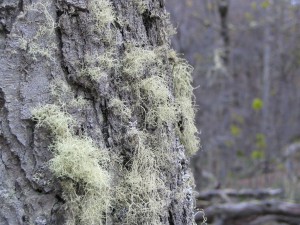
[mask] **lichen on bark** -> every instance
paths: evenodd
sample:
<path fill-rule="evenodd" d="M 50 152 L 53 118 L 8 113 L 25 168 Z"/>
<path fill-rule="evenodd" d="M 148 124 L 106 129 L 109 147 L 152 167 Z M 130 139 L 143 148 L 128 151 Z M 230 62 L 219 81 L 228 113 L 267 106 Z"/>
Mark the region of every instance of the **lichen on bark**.
<path fill-rule="evenodd" d="M 12 50 L 15 58 L 4 57 L 1 63 L 16 64 L 19 68 L 6 67 L 0 75 L 17 73 L 20 78 L 12 78 L 20 85 L 15 89 L 24 91 L 24 97 L 16 99 L 14 103 L 9 100 L 15 92 L 10 86 L 2 85 L 5 102 L 4 107 L 8 110 L 3 112 L 8 129 L 4 130 L 4 138 L 7 143 L 7 152 L 16 152 L 16 159 L 20 160 L 20 165 L 15 166 L 25 171 L 23 175 L 9 175 L 22 177 L 22 188 L 30 190 L 29 194 L 19 191 L 23 198 L 17 201 L 12 199 L 14 204 L 20 204 L 14 212 L 19 221 L 11 224 L 22 224 L 22 219 L 27 224 L 167 224 L 193 224 L 193 214 L 192 180 L 185 154 L 192 154 L 198 146 L 197 133 L 193 126 L 194 109 L 192 101 L 191 68 L 173 53 L 169 46 L 169 22 L 162 1 L 143 2 L 143 9 L 134 1 L 100 0 L 86 1 L 60 0 L 56 3 L 51 1 L 38 1 L 32 5 L 25 0 L 15 21 L 10 36 L 4 40 L 8 46 L 1 54 Z M 26 210 L 25 203 L 37 208 L 35 202 L 28 203 L 31 196 L 39 196 L 44 200 L 49 199 L 49 207 L 43 210 Z M 50 34 L 46 39 L 41 39 L 39 25 L 30 22 L 32 18 L 39 18 L 43 27 L 44 22 L 55 21 L 52 32 L 42 32 L 43 35 Z M 27 157 L 21 157 L 22 152 L 15 146 L 20 146 L 27 151 Z M 10 181 L 4 184 L 5 189 L 14 184 Z M 32 6 L 40 6 L 42 10 L 37 12 Z M 38 46 L 39 51 L 32 52 L 33 46 Z M 33 135 L 33 137 L 22 136 L 22 132 Z M 11 122 L 11 116 L 19 123 Z M 37 92 L 32 91 L 33 87 L 37 87 Z M 33 118 L 29 113 L 33 108 Z M 29 124 L 30 129 L 23 129 Z M 44 151 L 47 157 L 42 157 Z"/>

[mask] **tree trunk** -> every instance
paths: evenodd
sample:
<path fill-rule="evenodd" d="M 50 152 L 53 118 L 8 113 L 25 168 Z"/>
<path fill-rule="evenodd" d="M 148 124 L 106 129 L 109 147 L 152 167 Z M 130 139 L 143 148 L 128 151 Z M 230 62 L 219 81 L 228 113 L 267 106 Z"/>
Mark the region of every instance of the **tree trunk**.
<path fill-rule="evenodd" d="M 0 0 L 0 78 L 0 111 L 1 115 L 0 146 L 1 151 L 0 170 L 0 225 L 33 224 L 37 225 L 72 224 L 161 224 L 168 225 L 193 224 L 193 201 L 192 188 L 193 184 L 186 156 L 196 151 L 198 145 L 194 123 L 194 112 L 191 98 L 190 73 L 192 69 L 169 48 L 169 35 L 171 31 L 163 0 L 141 1 L 127 0 L 18 0 Z"/>
<path fill-rule="evenodd" d="M 263 98 L 262 119 L 262 132 L 265 137 L 265 141 L 267 145 L 265 150 L 266 156 L 265 154 L 266 162 L 265 168 L 266 174 L 266 182 L 269 182 L 269 178 L 267 174 L 269 170 L 271 158 L 272 151 L 269 146 L 270 138 L 270 103 L 269 105 L 270 101 L 271 79 L 272 81 L 271 72 L 271 59 L 272 55 L 271 42 L 271 25 L 269 19 L 270 21 L 272 11 L 271 9 L 272 5 L 265 10 L 267 10 L 266 15 L 266 24 L 264 30 L 264 38 L 263 63 L 263 76 L 262 80 L 263 90 L 262 92 Z M 271 4 L 273 4 L 271 0 Z"/>

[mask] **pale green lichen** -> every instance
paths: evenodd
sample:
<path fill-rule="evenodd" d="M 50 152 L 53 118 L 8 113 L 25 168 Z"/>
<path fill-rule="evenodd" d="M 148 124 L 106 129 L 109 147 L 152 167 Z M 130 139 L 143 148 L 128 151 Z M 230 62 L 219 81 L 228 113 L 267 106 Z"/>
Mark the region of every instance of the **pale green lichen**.
<path fill-rule="evenodd" d="M 139 13 L 142 14 L 147 8 L 148 1 L 146 0 L 133 0 L 133 1 L 137 7 Z"/>
<path fill-rule="evenodd" d="M 171 94 L 166 83 L 164 79 L 158 76 L 153 76 L 142 80 L 139 85 L 142 91 L 144 91 L 146 100 L 150 102 L 151 104 L 155 106 L 162 105 L 167 103 L 171 96 Z"/>
<path fill-rule="evenodd" d="M 179 115 L 180 119 L 180 122 L 177 129 L 177 133 L 179 136 L 182 143 L 185 147 L 188 154 L 191 155 L 195 153 L 199 148 L 200 142 L 198 137 L 198 133 L 197 129 L 195 125 L 195 108 L 192 101 L 193 95 L 193 88 L 191 84 L 192 79 L 192 75 L 193 68 L 189 65 L 183 60 L 178 58 L 172 52 L 170 56 L 173 56 L 175 64 L 173 69 L 174 83 L 174 90 L 176 101 L 175 99 L 177 105 L 180 111 Z"/>
<path fill-rule="evenodd" d="M 62 180 L 64 196 L 67 201 L 66 204 L 70 210 L 67 224 L 76 224 L 77 221 L 84 225 L 103 225 L 110 205 L 111 197 L 111 179 L 108 171 L 108 167 L 110 159 L 106 150 L 98 148 L 88 136 L 75 136 L 72 127 L 74 123 L 72 117 L 55 105 L 45 105 L 45 106 L 37 108 L 32 111 L 34 120 L 37 120 L 37 127 L 46 127 L 50 129 L 55 136 L 55 140 L 52 149 L 54 156 L 49 163 L 49 167 L 55 176 Z M 81 188 L 82 194 L 77 194 L 77 188 Z M 65 182 L 69 180 L 73 182 Z"/>
<path fill-rule="evenodd" d="M 70 207 L 77 207 L 82 210 L 78 214 L 73 216 L 78 217 L 80 224 L 88 225 L 91 224 L 104 224 L 106 213 L 110 206 L 111 197 L 110 196 L 110 187 L 111 179 L 107 170 L 108 166 L 109 158 L 107 151 L 97 148 L 89 138 L 85 137 L 79 138 L 72 136 L 55 142 L 54 148 L 54 157 L 50 162 L 50 168 L 58 178 L 66 179 L 71 179 L 76 184 L 80 184 L 85 193 L 77 197 L 78 201 L 68 203 Z M 68 195 L 70 194 L 66 193 L 64 194 Z"/>
<path fill-rule="evenodd" d="M 51 82 L 50 86 L 50 90 L 52 95 L 54 99 L 61 108 L 72 108 L 81 109 L 87 105 L 88 104 L 87 100 L 85 100 L 83 96 L 78 96 L 74 97 L 75 95 L 66 81 L 56 78 Z"/>
<path fill-rule="evenodd" d="M 108 28 L 108 24 L 109 26 L 115 19 L 115 15 L 111 2 L 108 0 L 92 0 L 90 1 L 89 2 L 89 8 L 92 13 L 92 17 L 94 20 L 94 28 L 99 31 L 102 32 L 103 30 Z"/>
<path fill-rule="evenodd" d="M 173 69 L 174 83 L 174 90 L 175 96 L 176 98 L 185 97 L 190 98 L 193 96 L 193 88 L 191 84 L 192 80 L 192 76 L 193 68 L 183 60 L 181 60 L 177 59 L 177 61 Z M 193 99 L 189 100 L 191 101 Z"/>
<path fill-rule="evenodd" d="M 145 224 L 162 225 L 160 217 L 164 215 L 167 203 L 165 198 L 167 190 L 162 179 L 162 171 L 160 171 L 160 166 L 157 162 L 155 153 L 152 149 L 152 147 L 147 145 L 148 134 L 135 128 L 134 128 L 129 131 L 128 135 L 135 147 L 135 153 L 132 160 L 132 164 L 130 169 L 126 174 L 123 183 L 119 187 L 117 200 L 125 205 L 127 209 L 126 224 L 131 225 Z"/>
<path fill-rule="evenodd" d="M 180 98 L 176 100 L 180 109 L 181 121 L 179 126 L 178 124 L 177 132 L 183 145 L 184 145 L 186 150 L 189 155 L 192 155 L 198 151 L 200 142 L 199 144 L 198 132 L 197 128 L 195 124 L 195 112 L 193 104 L 190 98 Z"/>
<path fill-rule="evenodd" d="M 193 154 L 198 148 L 199 144 L 195 122 L 195 112 L 192 100 L 193 94 L 193 89 L 191 85 L 191 75 L 192 69 L 185 61 L 178 58 L 176 54 L 170 51 L 168 56 L 168 47 L 157 49 L 128 46 L 122 61 L 116 59 L 112 46 L 108 46 L 102 54 L 94 53 L 85 56 L 83 68 L 78 75 L 89 77 L 93 81 L 99 81 L 110 74 L 116 74 L 122 72 L 124 84 L 118 87 L 120 92 L 126 89 L 130 100 L 123 101 L 117 97 L 108 98 L 108 108 L 126 127 L 127 131 L 120 139 L 126 139 L 123 144 L 131 150 L 132 158 L 124 165 L 122 164 L 117 172 L 120 176 L 120 180 L 116 181 L 118 185 L 112 190 L 113 183 L 111 174 L 109 172 L 109 165 L 114 164 L 106 149 L 100 148 L 89 138 L 85 135 L 75 135 L 73 128 L 77 122 L 66 112 L 68 100 L 85 100 L 73 97 L 73 91 L 65 83 L 59 84 L 59 81 L 51 87 L 52 94 L 56 99 L 58 105 L 47 105 L 33 110 L 33 117 L 37 122 L 38 127 L 44 126 L 50 129 L 54 135 L 54 143 L 51 148 L 54 156 L 49 163 L 50 168 L 54 175 L 60 179 L 63 191 L 63 197 L 66 201 L 67 212 L 68 216 L 67 225 L 81 224 L 86 225 L 105 225 L 113 207 L 116 211 L 125 210 L 126 214 L 123 224 L 130 225 L 146 224 L 153 225 L 162 225 L 161 218 L 166 217 L 167 209 L 169 205 L 170 188 L 166 186 L 166 171 L 173 169 L 172 145 L 175 138 L 167 129 L 176 126 L 177 133 L 188 154 Z M 109 0 L 91 0 L 88 6 L 90 10 L 93 24 L 92 30 L 105 35 L 111 42 L 113 33 L 110 26 L 116 18 Z M 151 130 L 140 121 L 131 122 L 133 112 L 137 119 L 145 119 L 145 124 L 151 125 Z M 171 71 L 170 64 L 163 61 L 167 56 L 174 65 L 173 70 L 173 77 L 169 77 Z M 140 10 L 144 10 L 146 6 L 145 1 L 137 2 Z M 45 33 L 41 29 L 41 34 Z M 169 85 L 173 82 L 174 86 Z"/>
<path fill-rule="evenodd" d="M 107 152 L 103 150 L 96 147 L 95 146 L 90 138 L 82 137 L 71 136 L 63 139 L 60 138 L 56 141 L 53 147 L 54 151 L 54 156 L 52 160 L 50 160 L 50 167 L 51 169 L 57 177 L 66 177 L 70 178 L 74 181 L 80 183 L 84 183 L 88 186 L 93 188 L 97 188 L 106 186 L 109 182 L 109 176 L 107 171 L 103 170 L 103 167 L 107 167 L 107 163 L 109 159 Z"/>
<path fill-rule="evenodd" d="M 156 68 L 155 64 L 157 63 L 157 57 L 154 51 L 142 48 L 136 47 L 129 47 L 129 49 L 125 54 L 125 56 L 123 60 L 123 72 L 130 78 L 135 79 L 142 78 L 146 73 L 150 73 L 152 74 L 156 72 Z"/>
<path fill-rule="evenodd" d="M 119 66 L 118 60 L 115 59 L 114 53 L 110 51 L 107 51 L 102 54 L 87 55 L 85 58 L 85 62 L 86 64 L 83 68 L 80 74 L 84 76 L 90 77 L 93 81 L 100 81 L 98 80 L 104 77 L 107 77 L 109 73 L 113 69 L 117 69 Z"/>
<path fill-rule="evenodd" d="M 37 127 L 46 127 L 50 129 L 55 136 L 61 139 L 64 138 L 68 137 L 72 135 L 72 127 L 74 126 L 75 122 L 73 118 L 65 112 L 61 111 L 59 107 L 55 105 L 52 104 L 48 104 L 41 107 L 35 108 L 32 110 L 33 118 L 37 123 Z"/>
<path fill-rule="evenodd" d="M 117 98 L 114 98 L 110 100 L 108 107 L 113 110 L 113 113 L 118 116 L 120 116 L 122 120 L 127 121 L 131 118 L 132 114 L 132 113 L 131 109 L 127 106 L 125 104 L 123 101 Z"/>
<path fill-rule="evenodd" d="M 145 118 L 145 122 L 150 125 L 153 126 L 158 127 L 162 127 L 164 123 L 170 124 L 175 122 L 177 118 L 176 111 L 176 107 L 169 104 L 164 104 L 166 105 L 161 105 L 157 107 L 150 108 L 146 114 Z"/>
<path fill-rule="evenodd" d="M 57 51 L 57 46 L 55 42 L 54 43 L 55 37 L 55 33 L 56 23 L 49 11 L 50 6 L 48 2 L 44 0 L 33 4 L 26 8 L 26 14 L 33 13 L 39 14 L 43 16 L 43 20 L 39 20 L 36 22 L 37 26 L 36 25 L 37 29 L 34 36 L 29 37 L 23 36 L 19 38 L 19 45 L 21 49 L 27 51 L 28 54 L 32 56 L 32 59 L 37 60 L 41 56 L 46 58 L 52 61 L 56 61 L 54 56 L 56 49 Z"/>

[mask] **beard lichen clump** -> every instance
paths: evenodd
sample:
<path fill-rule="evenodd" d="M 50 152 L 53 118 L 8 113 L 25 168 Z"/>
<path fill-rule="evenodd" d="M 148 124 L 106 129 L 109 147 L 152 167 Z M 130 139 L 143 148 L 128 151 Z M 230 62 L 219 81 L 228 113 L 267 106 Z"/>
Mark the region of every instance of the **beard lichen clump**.
<path fill-rule="evenodd" d="M 142 98 L 144 102 L 148 102 L 148 107 L 149 105 L 148 111 L 146 114 L 146 122 L 150 125 L 154 126 L 161 127 L 163 123 L 170 123 L 175 122 L 176 118 L 176 110 L 174 106 L 171 102 L 171 92 L 170 92 L 166 82 L 163 78 L 156 75 L 143 79 L 140 84 L 141 91 L 143 95 L 144 99 Z"/>
<path fill-rule="evenodd" d="M 33 17 L 38 19 L 34 22 L 36 26 L 32 27 L 32 24 L 27 24 L 26 30 L 34 30 L 34 32 L 23 32 L 21 36 L 18 37 L 18 41 L 20 49 L 24 50 L 34 61 L 38 61 L 42 57 L 52 62 L 56 61 L 55 60 L 55 55 L 57 48 L 55 41 L 56 36 L 55 35 L 56 23 L 49 11 L 50 5 L 48 1 L 44 0 L 40 0 L 39 2 L 33 3 L 28 7 L 26 7 L 24 15 L 31 21 Z"/>
<path fill-rule="evenodd" d="M 69 137 L 61 139 L 56 140 L 53 147 L 54 153 L 54 158 L 50 162 L 50 168 L 54 173 L 58 177 L 67 177 L 73 180 L 78 183 L 84 183 L 88 187 L 96 188 L 101 187 L 105 187 L 109 182 L 109 176 L 107 171 L 102 169 L 107 167 L 107 163 L 109 162 L 109 158 L 107 152 L 103 150 L 96 147 L 93 143 L 91 139 L 87 137 L 83 137 L 69 136 Z"/>
<path fill-rule="evenodd" d="M 142 47 L 133 47 L 129 46 L 128 49 L 125 54 L 123 61 L 123 73 L 128 76 L 128 77 L 134 81 L 141 78 L 146 74 L 152 73 L 153 75 L 155 69 L 155 65 L 157 62 L 157 56 L 153 50 L 141 48 Z"/>
<path fill-rule="evenodd" d="M 33 118 L 37 123 L 37 127 L 46 127 L 50 129 L 57 139 L 62 139 L 66 137 L 68 137 L 72 135 L 72 127 L 74 126 L 75 122 L 73 118 L 68 114 L 65 112 L 61 110 L 59 106 L 52 104 L 46 104 L 46 105 L 39 107 L 33 109 L 32 112 Z"/>
<path fill-rule="evenodd" d="M 115 15 L 111 2 L 108 0 L 91 0 L 89 3 L 89 8 L 92 14 L 92 18 L 94 19 L 93 27 L 97 30 L 101 32 L 105 29 L 107 29 L 107 26 L 112 23 L 115 19 Z"/>
<path fill-rule="evenodd" d="M 159 105 L 166 104 L 170 98 L 171 96 L 171 94 L 169 90 L 165 80 L 164 79 L 160 77 L 155 75 L 148 78 L 142 80 L 140 84 L 140 88 L 145 92 L 145 100 L 150 102 L 153 105 Z"/>
<path fill-rule="evenodd" d="M 177 133 L 181 142 L 184 146 L 188 155 L 193 155 L 199 148 L 199 141 L 197 129 L 195 125 L 195 108 L 193 102 L 193 88 L 191 84 L 193 68 L 184 60 L 178 57 L 177 56 L 175 51 L 169 49 L 169 47 L 159 47 L 153 50 L 136 47 L 128 47 L 128 50 L 125 54 L 123 62 L 123 72 L 131 79 L 133 89 L 134 89 L 138 99 L 138 105 L 145 107 L 146 114 L 145 117 L 146 123 L 152 126 L 162 127 L 164 123 L 173 123 L 177 121 Z M 175 101 L 171 98 L 172 94 L 166 80 L 167 68 L 162 59 L 166 50 L 169 54 L 169 57 L 173 63 L 173 88 Z"/>
<path fill-rule="evenodd" d="M 130 85 L 134 98 L 132 106 L 134 112 L 140 112 L 135 108 L 142 108 L 139 117 L 143 118 L 137 126 L 128 130 L 128 140 L 137 140 L 132 143 L 127 143 L 131 148 L 133 155 L 130 161 L 130 166 L 117 192 L 119 197 L 118 202 L 123 202 L 127 208 L 126 224 L 149 224 L 153 225 L 164 224 L 160 219 L 165 217 L 165 213 L 169 203 L 168 198 L 171 192 L 165 181 L 165 174 L 174 169 L 171 164 L 172 160 L 171 144 L 174 139 L 168 135 L 168 127 L 175 127 L 181 143 L 183 144 L 188 154 L 191 155 L 197 151 L 199 143 L 197 136 L 197 130 L 194 124 L 195 114 L 194 108 L 192 100 L 193 94 L 193 89 L 191 85 L 191 77 L 192 67 L 175 55 L 175 59 L 168 64 L 164 60 L 165 55 L 170 51 L 168 47 L 158 47 L 153 49 L 129 46 L 125 54 L 123 61 L 123 72 Z M 169 81 L 173 81 L 174 86 L 169 85 Z M 170 68 L 170 63 L 173 67 L 173 72 Z"/>
<path fill-rule="evenodd" d="M 37 127 L 46 127 L 54 134 L 54 143 L 51 148 L 54 156 L 50 161 L 48 166 L 55 176 L 60 179 L 62 185 L 67 206 L 70 214 L 67 224 L 75 224 L 78 220 L 80 224 L 89 225 L 103 224 L 105 217 L 110 205 L 110 187 L 111 179 L 108 170 L 109 162 L 110 158 L 106 150 L 98 148 L 88 136 L 75 136 L 72 127 L 74 124 L 71 116 L 55 105 L 46 105 L 32 110 L 33 118 L 37 123 Z"/>
<path fill-rule="evenodd" d="M 134 3 L 137 7 L 139 13 L 142 14 L 147 8 L 148 1 L 146 0 L 133 0 Z"/>
<path fill-rule="evenodd" d="M 106 219 L 105 213 L 109 210 L 110 204 L 110 176 L 108 170 L 109 157 L 107 151 L 100 149 L 95 146 L 90 138 L 86 137 L 69 137 L 57 142 L 54 145 L 54 157 L 50 162 L 50 168 L 56 177 L 64 179 L 71 179 L 75 184 L 79 184 L 85 193 L 77 197 L 77 201 L 71 198 L 66 195 L 66 199 L 70 199 L 69 208 L 79 208 L 81 210 L 77 216 L 82 224 L 99 224 Z"/>
<path fill-rule="evenodd" d="M 80 74 L 80 75 L 90 77 L 91 79 L 92 80 L 97 82 L 100 79 L 108 76 L 112 70 L 117 70 L 119 66 L 119 62 L 115 57 L 113 50 L 108 50 L 101 54 L 96 54 L 86 55 L 85 58 L 85 64 Z"/>
<path fill-rule="evenodd" d="M 185 60 L 178 58 L 175 54 L 174 61 L 173 73 L 174 81 L 174 87 L 175 101 L 177 105 L 179 112 L 180 123 L 177 128 L 177 133 L 189 156 L 195 154 L 198 150 L 200 141 L 199 141 L 197 128 L 195 124 L 195 108 L 193 104 L 193 88 L 191 84 L 192 80 L 192 73 L 193 69 Z"/>
<path fill-rule="evenodd" d="M 168 203 L 165 197 L 168 191 L 163 180 L 163 175 L 160 166 L 157 162 L 156 155 L 152 145 L 149 143 L 149 134 L 136 128 L 131 128 L 128 133 L 128 138 L 131 142 L 132 146 L 134 149 L 134 154 L 132 158 L 132 164 L 125 174 L 123 182 L 118 187 L 116 200 L 125 206 L 127 210 L 125 224 L 132 225 L 145 224 L 158 225 L 162 225 L 160 218 L 164 215 Z"/>
<path fill-rule="evenodd" d="M 122 121 L 127 122 L 129 121 L 132 116 L 132 112 L 130 107 L 126 105 L 124 101 L 123 101 L 118 98 L 112 98 L 109 103 L 108 107 L 114 114 L 115 115 L 121 118 Z"/>

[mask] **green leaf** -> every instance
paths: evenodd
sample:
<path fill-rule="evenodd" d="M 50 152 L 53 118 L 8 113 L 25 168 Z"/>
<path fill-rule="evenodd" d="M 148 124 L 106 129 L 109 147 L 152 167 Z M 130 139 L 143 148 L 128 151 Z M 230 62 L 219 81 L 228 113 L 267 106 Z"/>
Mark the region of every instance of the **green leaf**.
<path fill-rule="evenodd" d="M 267 146 L 265 135 L 261 133 L 260 133 L 256 135 L 256 147 L 261 150 L 266 148 Z"/>
<path fill-rule="evenodd" d="M 231 125 L 230 129 L 232 136 L 236 137 L 240 136 L 241 132 L 241 130 L 238 126 L 234 125 Z"/>
<path fill-rule="evenodd" d="M 260 150 L 256 150 L 251 153 L 251 157 L 254 161 L 255 160 L 263 159 L 265 156 L 264 152 Z"/>
<path fill-rule="evenodd" d="M 261 7 L 264 9 L 266 9 L 270 6 L 270 2 L 271 1 L 267 0 L 261 3 Z"/>
<path fill-rule="evenodd" d="M 241 158 L 245 156 L 245 154 L 242 150 L 238 150 L 236 153 L 237 157 Z"/>
<path fill-rule="evenodd" d="M 259 111 L 263 108 L 263 104 L 264 104 L 262 100 L 263 99 L 257 98 L 255 98 L 252 103 L 252 106 L 253 110 L 258 111 Z"/>
<path fill-rule="evenodd" d="M 252 2 L 251 5 L 252 9 L 255 10 L 257 9 L 257 3 L 256 2 Z"/>

